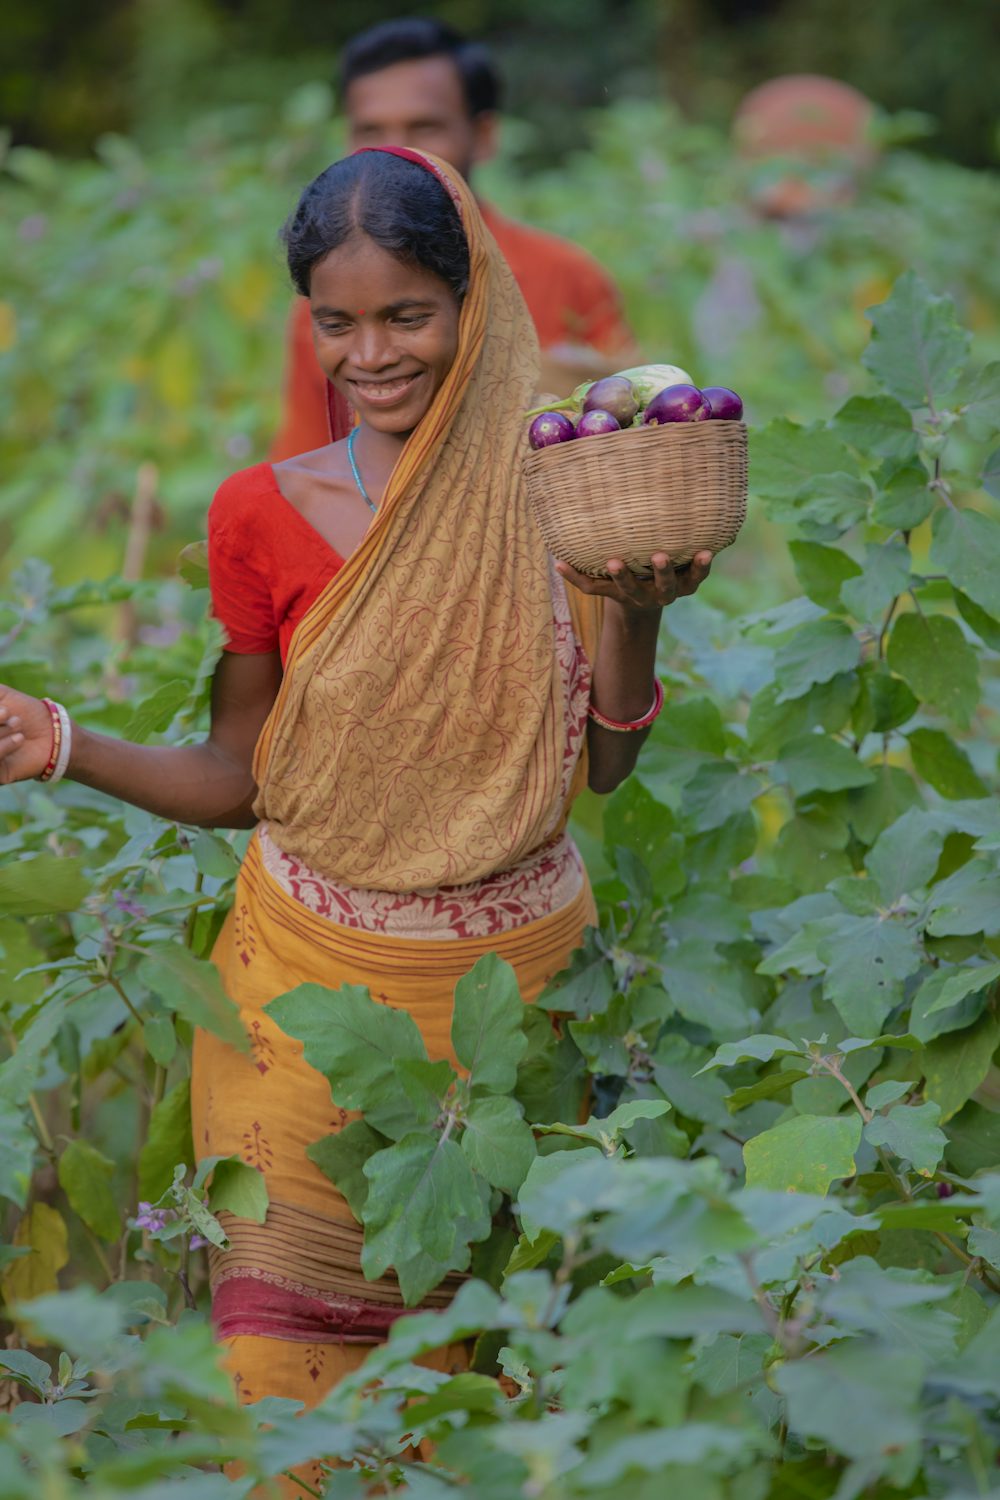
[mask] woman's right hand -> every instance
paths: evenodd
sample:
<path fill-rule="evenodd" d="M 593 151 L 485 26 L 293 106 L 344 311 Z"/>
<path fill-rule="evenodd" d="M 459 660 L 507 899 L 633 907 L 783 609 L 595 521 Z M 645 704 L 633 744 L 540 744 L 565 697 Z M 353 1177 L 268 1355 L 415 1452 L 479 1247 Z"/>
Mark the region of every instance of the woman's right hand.
<path fill-rule="evenodd" d="M 0 683 L 0 786 L 38 777 L 45 768 L 49 760 L 52 746 L 52 719 L 48 708 L 42 700 L 30 697 Z"/>

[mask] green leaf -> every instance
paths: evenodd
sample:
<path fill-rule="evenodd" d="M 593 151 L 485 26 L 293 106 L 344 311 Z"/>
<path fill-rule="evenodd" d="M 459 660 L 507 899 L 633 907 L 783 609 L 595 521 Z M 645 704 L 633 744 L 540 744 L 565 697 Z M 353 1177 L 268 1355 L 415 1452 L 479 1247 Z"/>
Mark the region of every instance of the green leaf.
<path fill-rule="evenodd" d="M 106 1241 L 117 1240 L 121 1231 L 120 1215 L 112 1185 L 115 1168 L 114 1163 L 86 1141 L 77 1139 L 70 1142 L 59 1159 L 58 1171 L 59 1181 L 72 1208 L 94 1233 Z"/>
<path fill-rule="evenodd" d="M 833 1181 L 855 1175 L 854 1154 L 860 1144 L 862 1121 L 857 1114 L 846 1116 L 798 1115 L 745 1142 L 743 1153 L 748 1187 L 812 1194 L 824 1197 Z"/>
<path fill-rule="evenodd" d="M 965 936 L 985 932 L 991 935 L 1000 931 L 1000 904 L 997 900 L 997 875 L 992 862 L 977 858 L 970 860 L 934 887 L 929 897 L 930 917 L 926 924 L 926 931 L 933 936 Z"/>
<path fill-rule="evenodd" d="M 921 701 L 962 725 L 967 725 L 978 701 L 978 666 L 975 652 L 966 641 L 959 625 L 952 619 L 942 615 L 922 615 L 907 613 L 897 618 L 888 642 L 887 661 L 892 670 L 905 679 Z"/>
<path fill-rule="evenodd" d="M 1000 430 L 1000 362 L 992 362 L 980 371 L 974 381 L 967 397 L 962 404 L 962 416 L 971 437 L 978 442 L 985 442 L 995 437 Z"/>
<path fill-rule="evenodd" d="M 751 441 L 751 469 L 753 493 L 761 497 L 774 521 L 792 523 L 801 519 L 845 529 L 862 518 L 867 508 L 870 493 L 860 476 L 856 459 L 834 431 L 819 422 L 805 428 L 783 418 L 753 433 Z"/>
<path fill-rule="evenodd" d="M 992 452 L 985 461 L 981 481 L 982 487 L 993 497 L 1000 498 L 1000 448 Z"/>
<path fill-rule="evenodd" d="M 406 1305 L 417 1304 L 450 1270 L 464 1270 L 471 1260 L 470 1242 L 485 1239 L 490 1232 L 489 1189 L 474 1173 L 459 1145 L 454 1140 L 414 1134 L 370 1157 L 363 1168 L 370 1186 L 364 1210 L 365 1237 L 361 1266 L 367 1279 L 376 1279 L 394 1266 Z"/>
<path fill-rule="evenodd" d="M 613 1155 L 621 1140 L 639 1120 L 649 1120 L 659 1118 L 671 1109 L 670 1103 L 664 1099 L 635 1099 L 618 1106 L 606 1117 L 590 1116 L 586 1122 L 576 1125 L 571 1125 L 560 1122 L 534 1126 L 535 1131 L 541 1134 L 563 1135 L 571 1138 L 596 1144 L 608 1155 Z"/>
<path fill-rule="evenodd" d="M 990 650 L 1000 652 L 1000 622 L 994 619 L 958 588 L 953 585 L 952 590 L 958 612 L 971 630 L 975 632 Z"/>
<path fill-rule="evenodd" d="M 785 744 L 806 731 L 818 727 L 830 732 L 840 730 L 847 721 L 859 692 L 859 676 L 854 672 L 840 673 L 826 683 L 818 684 L 797 699 L 778 702 L 781 686 L 776 682 L 769 683 L 756 694 L 751 704 L 747 722 L 748 745 L 756 758 L 773 758 Z"/>
<path fill-rule="evenodd" d="M 208 1207 L 214 1215 L 226 1210 L 238 1217 L 262 1224 L 265 1220 L 269 1201 L 267 1188 L 262 1173 L 256 1168 L 235 1157 L 229 1157 L 217 1162 L 212 1172 L 208 1196 Z"/>
<path fill-rule="evenodd" d="M 41 854 L 32 858 L 7 861 L 0 869 L 0 913 L 24 917 L 79 910 L 89 892 L 90 882 L 82 862 L 77 858 Z"/>
<path fill-rule="evenodd" d="M 492 952 L 484 956 L 456 984 L 451 1035 L 456 1057 L 468 1071 L 471 1087 L 487 1088 L 498 1093 L 507 1093 L 515 1087 L 518 1064 L 527 1046 L 523 1025 L 524 1006 L 514 969 Z"/>
<path fill-rule="evenodd" d="M 327 1077 L 336 1105 L 349 1110 L 362 1110 L 371 1127 L 396 1140 L 407 1134 L 412 1126 L 415 1109 L 396 1081 L 396 1058 L 428 1059 L 417 1025 L 407 1012 L 374 1002 L 365 988 L 347 984 L 334 991 L 315 984 L 303 984 L 268 1004 L 264 1009 L 287 1034 L 304 1043 L 306 1061 Z"/>
<path fill-rule="evenodd" d="M 910 732 L 906 737 L 909 744 L 915 770 L 922 778 L 945 798 L 955 800 L 986 796 L 988 790 L 976 772 L 967 754 L 943 730 L 921 727 Z"/>
<path fill-rule="evenodd" d="M 193 1164 L 194 1154 L 191 1130 L 190 1082 L 183 1078 L 157 1103 L 152 1112 L 145 1141 L 139 1155 L 138 1198 L 155 1203 L 172 1183 L 175 1165 Z"/>
<path fill-rule="evenodd" d="M 939 1127 L 941 1111 L 936 1103 L 928 1102 L 921 1105 L 899 1105 L 884 1115 L 877 1115 L 864 1127 L 864 1139 L 874 1147 L 884 1147 L 902 1160 L 907 1161 L 920 1176 L 931 1176 L 943 1156 L 947 1143 L 947 1136 Z"/>
<path fill-rule="evenodd" d="M 348 1122 L 338 1133 L 329 1135 L 307 1147 L 306 1154 L 339 1189 L 346 1199 L 356 1219 L 361 1223 L 369 1185 L 363 1169 L 370 1156 L 388 1145 L 387 1139 L 362 1120 Z"/>
<path fill-rule="evenodd" d="M 901 1450 L 920 1441 L 923 1425 L 919 1399 L 925 1369 L 909 1350 L 885 1350 L 867 1341 L 850 1340 L 805 1359 L 784 1362 L 774 1373 L 774 1385 L 786 1399 L 789 1428 L 799 1438 L 822 1442 L 829 1450 L 855 1460 L 872 1459 L 882 1465 L 887 1450 Z"/>
<path fill-rule="evenodd" d="M 835 619 L 806 622 L 778 651 L 775 660 L 775 676 L 781 690 L 776 702 L 780 703 L 800 697 L 816 684 L 829 681 L 841 673 L 851 671 L 860 662 L 860 644 L 847 624 Z"/>
<path fill-rule="evenodd" d="M 883 481 L 872 508 L 872 518 L 879 525 L 893 530 L 910 531 L 923 523 L 935 507 L 935 493 L 929 486 L 929 475 L 921 463 L 915 462 L 894 470 Z"/>
<path fill-rule="evenodd" d="M 836 610 L 839 606 L 841 585 L 849 579 L 856 578 L 861 572 L 859 565 L 842 549 L 811 541 L 791 540 L 788 545 L 797 577 L 804 592 L 826 610 Z"/>
<path fill-rule="evenodd" d="M 722 1033 L 740 1032 L 746 1029 L 749 1010 L 749 998 L 739 970 L 729 959 L 707 949 L 698 939 L 686 939 L 664 953 L 661 965 L 663 983 L 677 1011 L 692 1022 Z"/>
<path fill-rule="evenodd" d="M 848 808 L 847 815 L 851 831 L 856 839 L 867 845 L 874 844 L 882 832 L 912 807 L 921 806 L 921 797 L 913 777 L 900 767 L 886 764 L 875 764 L 876 781 L 870 786 L 847 793 Z"/>
<path fill-rule="evenodd" d="M 901 1002 L 903 981 L 920 967 L 924 957 L 915 932 L 896 919 L 877 915 L 857 917 L 847 915 L 833 933 L 823 935 L 818 946 L 819 955 L 827 966 L 823 984 L 824 994 L 833 1002 L 849 1030 L 859 1036 L 876 1036 L 894 1007 Z"/>
<path fill-rule="evenodd" d="M 475 1100 L 468 1112 L 460 1144 L 471 1166 L 493 1186 L 513 1195 L 519 1190 L 537 1153 L 532 1132 L 523 1119 L 520 1108 L 512 1098 L 496 1096 Z"/>
<path fill-rule="evenodd" d="M 989 615 L 995 618 L 1000 614 L 1000 523 L 992 517 L 970 508 L 958 509 L 940 509 L 934 518 L 931 563 L 935 571 L 944 572 L 950 581 Z"/>
<path fill-rule="evenodd" d="M 865 1095 L 865 1104 L 868 1109 L 874 1111 L 880 1110 L 886 1105 L 894 1102 L 911 1090 L 912 1084 L 907 1080 L 889 1081 L 868 1088 Z"/>
<path fill-rule="evenodd" d="M 205 539 L 185 545 L 178 554 L 178 572 L 181 578 L 193 588 L 209 588 L 208 545 Z"/>
<path fill-rule="evenodd" d="M 867 311 L 873 326 L 872 339 L 861 361 L 889 393 L 909 408 L 940 408 L 957 387 L 969 344 L 969 334 L 957 324 L 951 298 L 934 294 L 916 272 L 906 271 L 897 281 L 888 300 Z"/>
<path fill-rule="evenodd" d="M 932 879 L 938 867 L 944 842 L 944 831 L 930 814 L 912 807 L 882 832 L 866 858 L 866 867 L 878 885 L 883 902 L 888 906 L 898 901 L 900 897 L 926 886 Z"/>
<path fill-rule="evenodd" d="M 988 998 L 986 991 L 1000 975 L 1000 963 L 958 970 L 948 966 L 935 969 L 922 984 L 911 1001 L 910 1030 L 925 1043 L 944 1033 L 963 1029 L 974 1023 L 985 1008 Z"/>
<path fill-rule="evenodd" d="M 142 1031 L 143 1042 L 147 1051 L 154 1062 L 163 1067 L 169 1067 L 176 1053 L 177 1039 L 173 1021 L 170 1015 L 158 1012 L 144 1017 Z"/>
<path fill-rule="evenodd" d="M 846 746 L 830 736 L 809 732 L 798 737 L 782 747 L 778 762 L 794 795 L 798 798 L 815 791 L 833 792 L 871 784 L 875 779 L 874 773 Z"/>
<path fill-rule="evenodd" d="M 953 1170 L 962 1176 L 971 1177 L 981 1171 L 994 1169 L 1000 1158 L 1000 1115 L 971 1100 L 949 1122 L 947 1133 L 949 1140 L 947 1159 Z"/>
<path fill-rule="evenodd" d="M 910 412 L 890 395 L 854 396 L 838 411 L 834 420 L 835 430 L 865 457 L 871 455 L 893 459 L 908 459 L 916 453 L 919 441 Z"/>
<path fill-rule="evenodd" d="M 123 731 L 124 737 L 133 743 L 145 743 L 152 734 L 163 732 L 169 727 L 177 713 L 187 704 L 191 696 L 192 685 L 189 679 L 174 679 L 163 684 L 151 695 L 142 702 L 125 725 Z"/>
<path fill-rule="evenodd" d="M 987 1012 L 970 1028 L 938 1037 L 925 1047 L 922 1058 L 926 1098 L 940 1106 L 942 1123 L 952 1119 L 985 1079 L 1000 1039 L 1000 1021 L 992 1012 Z"/>
<path fill-rule="evenodd" d="M 908 546 L 900 538 L 891 538 L 882 545 L 867 544 L 864 570 L 858 577 L 847 580 L 842 587 L 840 597 L 843 603 L 859 621 L 867 623 L 879 620 L 895 599 L 909 588 L 911 579 L 911 558 Z"/>
<path fill-rule="evenodd" d="M 995 1269 L 1000 1269 L 1000 1233 L 995 1229 L 979 1226 L 971 1228 L 967 1241 L 967 1247 L 970 1253 L 984 1260 Z"/>
<path fill-rule="evenodd" d="M 37 1146 L 36 1138 L 28 1125 L 22 1110 L 11 1102 L 0 1099 L 0 1140 L 4 1143 L 0 1154 L 0 1196 L 23 1208 L 26 1204 Z"/>
<path fill-rule="evenodd" d="M 640 781 L 632 776 L 608 799 L 604 814 L 605 848 L 612 863 L 616 848 L 626 847 L 637 856 L 651 876 L 657 896 L 661 899 L 669 898 L 685 888 L 686 876 L 682 862 L 685 841 L 677 831 L 673 814 L 653 797 Z"/>
<path fill-rule="evenodd" d="M 210 961 L 199 959 L 185 946 L 175 943 L 150 949 L 139 965 L 139 977 L 164 1006 L 194 1025 L 210 1032 L 241 1052 L 249 1052 L 249 1042 L 237 1008 L 224 991 L 217 969 Z"/>
<path fill-rule="evenodd" d="M 233 846 L 226 839 L 204 829 L 199 829 L 191 842 L 191 852 L 198 870 L 202 874 L 215 879 L 226 880 L 232 879 L 239 872 L 240 860 Z"/>
<path fill-rule="evenodd" d="M 783 1037 L 767 1034 L 756 1034 L 739 1041 L 725 1043 L 718 1047 L 712 1058 L 694 1076 L 716 1068 L 734 1066 L 747 1061 L 769 1062 L 778 1055 L 804 1055 L 804 1049 Z"/>
<path fill-rule="evenodd" d="M 797 1069 L 789 1069 L 777 1071 L 767 1075 L 755 1084 L 736 1089 L 726 1097 L 726 1105 L 731 1114 L 735 1114 L 761 1100 L 778 1098 L 793 1088 L 795 1084 L 811 1077 L 809 1072 Z"/>

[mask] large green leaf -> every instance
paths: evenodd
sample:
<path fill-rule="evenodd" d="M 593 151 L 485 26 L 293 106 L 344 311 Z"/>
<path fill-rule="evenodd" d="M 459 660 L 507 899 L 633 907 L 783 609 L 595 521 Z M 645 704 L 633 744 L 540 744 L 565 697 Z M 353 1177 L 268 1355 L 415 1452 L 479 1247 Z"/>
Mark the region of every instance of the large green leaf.
<path fill-rule="evenodd" d="M 327 1136 L 307 1147 L 306 1154 L 337 1187 L 343 1194 L 356 1219 L 361 1222 L 369 1186 L 363 1170 L 365 1162 L 376 1152 L 388 1146 L 387 1139 L 362 1120 L 348 1122 L 339 1132 Z"/>
<path fill-rule="evenodd" d="M 834 611 L 839 607 L 841 585 L 862 573 L 859 565 L 842 549 L 811 541 L 792 540 L 788 545 L 799 583 L 806 594 L 825 609 Z"/>
<path fill-rule="evenodd" d="M 901 896 L 915 891 L 929 883 L 937 870 L 944 842 L 944 831 L 931 814 L 912 807 L 881 834 L 867 856 L 866 867 L 878 885 L 883 902 L 888 906 L 896 902 Z"/>
<path fill-rule="evenodd" d="M 930 1176 L 938 1165 L 947 1146 L 947 1136 L 938 1126 L 942 1111 L 936 1103 L 929 1101 L 921 1105 L 898 1105 L 885 1114 L 878 1114 L 865 1126 L 864 1137 L 871 1146 L 886 1148 L 899 1158 L 910 1163 L 914 1170 L 921 1175 Z"/>
<path fill-rule="evenodd" d="M 995 620 L 1000 618 L 1000 523 L 991 516 L 969 508 L 948 508 L 939 510 L 934 519 L 931 562 L 935 570 L 945 573 L 951 582 Z"/>
<path fill-rule="evenodd" d="M 987 992 L 1000 975 L 1000 962 L 959 969 L 944 965 L 937 968 L 924 981 L 911 1001 L 910 1031 L 924 1043 L 947 1032 L 961 1030 L 974 1023 L 985 1008 L 988 997 Z"/>
<path fill-rule="evenodd" d="M 881 618 L 895 599 L 909 589 L 911 578 L 911 558 L 908 546 L 899 538 L 891 538 L 882 544 L 867 544 L 864 566 L 860 576 L 847 580 L 842 587 L 840 596 L 843 603 L 857 619 L 863 622 L 873 622 Z"/>
<path fill-rule="evenodd" d="M 940 1107 L 942 1123 L 952 1119 L 985 1079 L 1000 1040 L 1000 1021 L 994 1013 L 988 1011 L 970 1028 L 940 1036 L 925 1047 L 922 1056 L 926 1098 Z"/>
<path fill-rule="evenodd" d="M 197 958 L 185 945 L 171 942 L 150 950 L 139 966 L 140 978 L 164 1006 L 194 1025 L 210 1032 L 241 1052 L 249 1051 L 249 1041 L 237 1008 L 225 992 L 218 971 L 210 961 Z"/>
<path fill-rule="evenodd" d="M 1000 431 L 1000 362 L 995 361 L 987 365 L 979 372 L 963 400 L 962 409 L 963 417 L 970 435 L 977 441 L 985 442 L 994 438 Z"/>
<path fill-rule="evenodd" d="M 940 407 L 957 388 L 969 344 L 969 335 L 956 323 L 952 299 L 935 294 L 914 271 L 907 271 L 898 279 L 888 300 L 869 310 L 873 330 L 871 341 L 861 360 L 890 394 L 908 408 Z"/>
<path fill-rule="evenodd" d="M 186 704 L 191 697 L 192 685 L 189 679 L 174 679 L 161 685 L 144 701 L 140 704 L 126 723 L 123 732 L 127 739 L 136 743 L 145 743 L 151 735 L 166 730 L 176 715 Z"/>
<path fill-rule="evenodd" d="M 909 1350 L 888 1350 L 875 1341 L 852 1340 L 808 1358 L 785 1362 L 775 1373 L 774 1384 L 786 1399 L 789 1427 L 799 1438 L 816 1440 L 850 1458 L 885 1462 L 886 1450 L 898 1450 L 919 1441 L 922 1431 L 919 1397 L 925 1371 Z"/>
<path fill-rule="evenodd" d="M 828 735 L 810 733 L 798 737 L 781 748 L 778 763 L 794 795 L 799 798 L 813 791 L 833 792 L 872 784 L 875 779 L 874 773 L 845 745 Z"/>
<path fill-rule="evenodd" d="M 406 1304 L 414 1306 L 451 1270 L 464 1270 L 470 1262 L 470 1242 L 485 1239 L 490 1230 L 489 1190 L 482 1178 L 477 1178 L 457 1141 L 414 1133 L 369 1158 L 363 1169 L 370 1186 L 364 1209 L 365 1239 L 361 1264 L 367 1279 L 375 1279 L 394 1267 Z"/>
<path fill-rule="evenodd" d="M 212 1171 L 207 1204 L 213 1214 L 225 1211 L 257 1223 L 263 1223 L 266 1217 L 269 1198 L 263 1175 L 257 1168 L 235 1157 L 229 1157 L 217 1162 Z"/>
<path fill-rule="evenodd" d="M 108 1241 L 117 1240 L 121 1230 L 120 1212 L 112 1186 L 115 1168 L 114 1163 L 86 1141 L 78 1139 L 69 1142 L 59 1159 L 58 1174 L 60 1183 L 72 1208 L 94 1233 Z"/>
<path fill-rule="evenodd" d="M 316 984 L 304 984 L 269 1003 L 264 1009 L 286 1033 L 304 1043 L 306 1061 L 326 1077 L 338 1107 L 363 1110 L 371 1127 L 396 1140 L 409 1131 L 414 1121 L 414 1108 L 396 1079 L 395 1059 L 428 1060 L 418 1028 L 409 1013 L 374 1002 L 365 988 L 348 984 L 335 991 Z"/>
<path fill-rule="evenodd" d="M 841 673 L 851 671 L 860 662 L 860 644 L 848 626 L 835 618 L 806 622 L 778 651 L 775 660 L 775 676 L 780 689 L 777 703 L 799 698 L 816 684 L 828 682 Z"/>
<path fill-rule="evenodd" d="M 833 1003 L 851 1032 L 859 1036 L 877 1036 L 890 1013 L 901 1000 L 903 982 L 920 967 L 924 957 L 915 932 L 900 919 L 879 914 L 871 916 L 846 916 L 833 932 L 823 935 L 818 946 L 819 955 L 826 965 L 824 992 Z"/>
<path fill-rule="evenodd" d="M 959 625 L 951 618 L 941 615 L 925 615 L 906 613 L 897 618 L 888 642 L 887 659 L 892 670 L 905 679 L 923 702 L 963 726 L 968 724 L 978 699 L 978 664 L 975 652 L 967 642 Z"/>
<path fill-rule="evenodd" d="M 0 1153 L 0 1198 L 6 1198 L 23 1209 L 26 1203 L 38 1141 L 28 1125 L 23 1111 L 12 1103 L 0 1098 L 0 1139 L 3 1143 L 3 1149 Z"/>
<path fill-rule="evenodd" d="M 928 727 L 921 727 L 912 731 L 906 736 L 916 772 L 944 797 L 953 800 L 986 796 L 987 788 L 976 772 L 966 752 L 953 741 L 944 731 Z"/>
<path fill-rule="evenodd" d="M 604 817 L 605 847 L 612 862 L 617 848 L 626 847 L 639 858 L 649 873 L 658 899 L 664 900 L 678 893 L 687 882 L 683 864 L 684 839 L 676 830 L 676 821 L 669 809 L 657 801 L 638 779 L 630 778 L 607 801 Z"/>
<path fill-rule="evenodd" d="M 536 1155 L 534 1138 L 516 1102 L 508 1097 L 485 1097 L 473 1101 L 467 1115 L 461 1139 L 461 1146 L 471 1166 L 493 1186 L 513 1195 L 520 1187 Z"/>
<path fill-rule="evenodd" d="M 89 880 L 81 860 L 75 858 L 42 854 L 31 858 L 8 861 L 0 868 L 0 912 L 22 917 L 76 911 L 83 903 L 90 890 Z"/>
<path fill-rule="evenodd" d="M 935 493 L 930 487 L 930 475 L 920 462 L 907 463 L 884 476 L 879 475 L 881 486 L 872 508 L 872 519 L 879 525 L 893 530 L 910 531 L 923 523 L 935 507 Z"/>
<path fill-rule="evenodd" d="M 853 396 L 837 413 L 833 424 L 836 432 L 842 436 L 865 457 L 872 455 L 899 460 L 912 457 L 917 450 L 918 438 L 910 411 L 889 395 Z"/>
<path fill-rule="evenodd" d="M 153 1108 L 145 1141 L 139 1155 L 138 1197 L 149 1202 L 156 1202 L 171 1184 L 175 1166 L 179 1164 L 193 1165 L 194 1153 L 192 1140 L 190 1082 L 182 1078 Z"/>
<path fill-rule="evenodd" d="M 798 1115 L 748 1140 L 743 1147 L 747 1186 L 781 1191 L 825 1195 L 833 1181 L 855 1175 L 854 1155 L 861 1140 L 862 1120 L 856 1113 L 844 1116 Z"/>
<path fill-rule="evenodd" d="M 454 1008 L 451 1035 L 456 1057 L 468 1072 L 471 1086 L 485 1088 L 501 1093 L 512 1090 L 516 1081 L 518 1064 L 528 1044 L 523 1027 L 524 1006 L 516 976 L 511 966 L 495 954 L 486 954 L 455 986 Z"/>

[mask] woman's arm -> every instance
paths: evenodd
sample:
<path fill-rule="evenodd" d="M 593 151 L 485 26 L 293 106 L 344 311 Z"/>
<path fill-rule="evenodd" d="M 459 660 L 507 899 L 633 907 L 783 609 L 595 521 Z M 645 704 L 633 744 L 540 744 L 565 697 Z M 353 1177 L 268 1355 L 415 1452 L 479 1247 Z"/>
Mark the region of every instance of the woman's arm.
<path fill-rule="evenodd" d="M 205 743 L 184 747 L 139 746 L 73 725 L 72 751 L 66 775 L 75 780 L 169 820 L 207 827 L 253 827 L 252 805 L 256 792 L 251 767 L 257 738 L 274 702 L 283 675 L 278 652 L 251 655 L 223 652 L 213 678 L 210 733 Z M 51 719 L 45 703 L 0 685 L 0 785 L 34 778 L 46 767 L 51 743 Z"/>
<path fill-rule="evenodd" d="M 711 552 L 698 552 L 689 566 L 676 572 L 665 553 L 653 556 L 654 578 L 641 581 L 618 559 L 608 560 L 609 580 L 589 578 L 561 562 L 555 565 L 564 578 L 584 593 L 604 595 L 606 601 L 599 649 L 593 667 L 591 702 L 606 717 L 623 723 L 641 719 L 652 706 L 654 695 L 656 647 L 662 609 L 679 597 L 694 593 L 710 572 Z M 632 732 L 609 731 L 591 719 L 588 724 L 589 787 L 600 794 L 612 791 L 632 772 L 649 729 Z"/>

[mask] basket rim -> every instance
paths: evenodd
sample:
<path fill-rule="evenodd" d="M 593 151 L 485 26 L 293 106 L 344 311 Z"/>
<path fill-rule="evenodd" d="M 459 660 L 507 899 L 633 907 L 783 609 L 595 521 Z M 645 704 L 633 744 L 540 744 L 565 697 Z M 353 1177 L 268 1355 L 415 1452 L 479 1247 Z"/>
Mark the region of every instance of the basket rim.
<path fill-rule="evenodd" d="M 633 452 L 638 443 L 662 442 L 665 436 L 670 441 L 705 441 L 711 438 L 722 439 L 722 430 L 737 430 L 744 443 L 748 435 L 746 423 L 740 419 L 710 419 L 702 422 L 652 424 L 638 428 L 631 427 L 593 437 L 553 444 L 537 450 L 531 450 L 525 455 L 524 464 L 538 467 L 542 464 L 573 461 L 577 454 L 577 441 L 599 444 L 600 448 L 586 449 L 588 453 L 605 452 L 627 440 Z"/>

